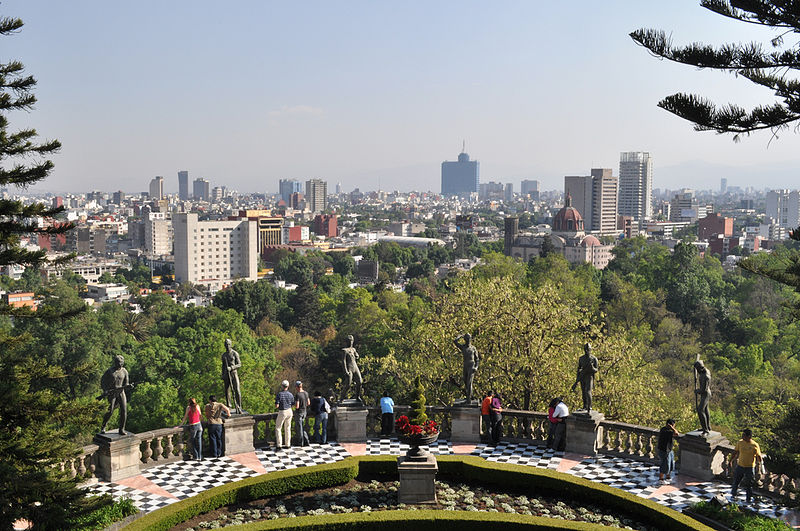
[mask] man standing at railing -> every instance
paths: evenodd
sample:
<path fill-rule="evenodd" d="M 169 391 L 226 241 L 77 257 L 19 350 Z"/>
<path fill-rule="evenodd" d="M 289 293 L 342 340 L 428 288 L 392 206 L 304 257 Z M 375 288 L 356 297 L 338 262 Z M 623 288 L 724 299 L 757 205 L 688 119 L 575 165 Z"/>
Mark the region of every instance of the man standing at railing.
<path fill-rule="evenodd" d="M 676 420 L 670 418 L 666 421 L 666 425 L 660 429 L 657 446 L 657 451 L 659 459 L 659 481 L 670 481 L 672 472 L 674 471 L 674 462 L 673 439 L 680 436 L 679 432 L 675 429 Z"/>
<path fill-rule="evenodd" d="M 276 395 L 276 402 L 275 406 L 278 411 L 275 427 L 276 443 L 276 449 L 285 448 L 289 448 L 291 441 L 291 430 L 292 406 L 294 403 L 294 396 L 288 391 L 289 385 L 288 380 L 283 380 L 281 385 L 282 389 Z"/>
<path fill-rule="evenodd" d="M 731 456 L 731 466 L 735 461 L 736 465 L 731 495 L 732 500 L 735 500 L 740 483 L 744 481 L 746 497 L 746 503 L 750 504 L 752 500 L 752 488 L 754 480 L 754 469 L 756 462 L 763 466 L 763 458 L 761 453 L 759 444 L 752 440 L 752 430 L 748 428 L 743 431 L 742 438 L 736 445 L 734 451 Z"/>
<path fill-rule="evenodd" d="M 552 416 L 556 421 L 552 444 L 552 449 L 555 451 L 563 451 L 566 443 L 566 419 L 569 415 L 569 410 L 567 406 L 563 401 L 561 397 L 559 397 Z"/>

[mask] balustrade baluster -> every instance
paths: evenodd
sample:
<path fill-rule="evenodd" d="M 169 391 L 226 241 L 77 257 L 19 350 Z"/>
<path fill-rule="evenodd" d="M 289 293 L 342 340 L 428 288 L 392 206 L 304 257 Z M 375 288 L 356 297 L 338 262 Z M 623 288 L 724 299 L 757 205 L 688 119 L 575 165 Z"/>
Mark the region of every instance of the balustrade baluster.
<path fill-rule="evenodd" d="M 173 453 L 174 447 L 172 439 L 173 439 L 173 435 L 167 435 L 165 438 L 164 450 L 164 454 L 166 457 L 168 459 L 173 457 Z"/>
<path fill-rule="evenodd" d="M 186 447 L 183 436 L 183 432 L 182 430 L 174 435 L 176 443 L 175 444 L 176 454 L 180 457 L 185 458 L 184 452 Z"/>
<path fill-rule="evenodd" d="M 633 438 L 634 434 L 629 431 L 625 433 L 627 434 L 626 441 L 624 451 L 629 454 L 634 452 L 633 447 L 634 449 L 634 445 Z"/>
<path fill-rule="evenodd" d="M 152 450 L 150 446 L 150 439 L 147 439 L 142 442 L 141 455 L 141 460 L 143 464 L 147 464 L 152 456 Z"/>
<path fill-rule="evenodd" d="M 646 436 L 646 456 L 652 460 L 655 456 L 655 437 L 651 433 Z"/>
<path fill-rule="evenodd" d="M 85 460 L 85 456 L 79 456 L 77 459 L 78 464 L 77 468 L 77 472 L 78 476 L 82 478 L 85 477 L 86 471 Z"/>
<path fill-rule="evenodd" d="M 152 457 L 153 461 L 157 461 L 161 459 L 163 450 L 161 442 L 161 437 L 155 437 L 152 443 L 153 454 Z"/>
<path fill-rule="evenodd" d="M 615 443 L 614 450 L 621 453 L 623 450 L 623 433 L 621 429 L 617 429 L 616 432 L 616 438 Z"/>
<path fill-rule="evenodd" d="M 637 456 L 643 456 L 644 454 L 643 435 L 640 433 L 634 433 L 633 434 L 635 449 L 633 453 Z"/>

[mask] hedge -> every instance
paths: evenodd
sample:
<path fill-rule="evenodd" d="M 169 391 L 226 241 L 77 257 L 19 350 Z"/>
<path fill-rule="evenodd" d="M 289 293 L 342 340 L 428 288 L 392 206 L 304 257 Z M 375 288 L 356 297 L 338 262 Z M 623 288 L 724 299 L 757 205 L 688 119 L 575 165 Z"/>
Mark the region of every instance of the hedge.
<path fill-rule="evenodd" d="M 626 513 L 650 525 L 677 531 L 706 531 L 710 528 L 691 518 L 652 501 L 612 487 L 553 470 L 487 461 L 477 456 L 439 455 L 437 459 L 439 470 L 438 477 L 495 486 L 504 489 L 521 490 L 568 499 L 586 501 Z M 397 479 L 396 456 L 352 456 L 335 463 L 275 472 L 217 487 L 148 514 L 123 529 L 132 531 L 142 529 L 166 530 L 197 515 L 231 504 L 246 502 L 262 498 L 345 484 L 356 477 Z M 405 510 L 283 518 L 231 527 L 237 529 L 361 529 L 377 524 L 383 529 L 406 529 L 410 521 L 439 529 L 477 529 L 495 525 L 499 522 L 506 526 L 534 529 L 606 529 L 599 524 L 502 513 L 431 510 L 409 511 Z"/>

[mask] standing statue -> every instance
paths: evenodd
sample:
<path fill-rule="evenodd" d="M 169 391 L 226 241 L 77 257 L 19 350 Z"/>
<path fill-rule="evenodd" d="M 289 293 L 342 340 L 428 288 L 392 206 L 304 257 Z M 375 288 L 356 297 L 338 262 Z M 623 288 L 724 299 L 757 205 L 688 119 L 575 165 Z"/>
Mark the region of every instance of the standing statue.
<path fill-rule="evenodd" d="M 463 378 L 465 390 L 465 402 L 471 402 L 473 394 L 473 382 L 475 373 L 479 365 L 480 357 L 475 347 L 471 342 L 471 336 L 468 332 L 457 337 L 453 341 L 454 345 L 460 350 L 463 356 Z M 459 342 L 462 338 L 464 342 Z"/>
<path fill-rule="evenodd" d="M 593 386 L 595 375 L 599 369 L 598 359 L 591 353 L 592 348 L 590 343 L 587 342 L 584 346 L 584 354 L 579 358 L 576 379 L 572 387 L 573 392 L 580 382 L 581 388 L 583 407 L 587 412 L 591 411 Z"/>
<path fill-rule="evenodd" d="M 121 355 L 115 355 L 112 366 L 105 371 L 101 378 L 101 388 L 104 392 L 96 398 L 99 400 L 105 398 L 108 400 L 108 409 L 104 416 L 100 433 L 105 433 L 108 422 L 115 408 L 119 408 L 120 412 L 118 433 L 125 436 L 125 427 L 127 419 L 127 398 L 126 391 L 134 387 L 129 382 L 129 377 L 128 372 L 124 367 L 124 357 Z"/>
<path fill-rule="evenodd" d="M 699 357 L 694 364 L 696 408 L 703 435 L 708 435 L 710 431 L 709 402 L 711 397 L 710 382 L 710 373 L 709 369 L 705 367 L 703 362 Z"/>
<path fill-rule="evenodd" d="M 351 386 L 354 381 L 356 385 L 355 390 L 355 399 L 361 402 L 361 389 L 363 381 L 361 373 L 358 367 L 357 362 L 359 355 L 355 348 L 353 347 L 354 339 L 352 335 L 348 335 L 349 347 L 343 348 L 343 365 L 346 378 L 341 398 L 346 399 Z"/>
<path fill-rule="evenodd" d="M 230 408 L 234 408 L 236 413 L 242 413 L 240 385 L 238 374 L 238 370 L 241 366 L 240 354 L 232 348 L 232 343 L 231 339 L 225 339 L 226 350 L 222 357 L 222 376 L 226 399 L 226 405 Z M 234 404 L 231 406 L 231 391 L 232 391 Z"/>

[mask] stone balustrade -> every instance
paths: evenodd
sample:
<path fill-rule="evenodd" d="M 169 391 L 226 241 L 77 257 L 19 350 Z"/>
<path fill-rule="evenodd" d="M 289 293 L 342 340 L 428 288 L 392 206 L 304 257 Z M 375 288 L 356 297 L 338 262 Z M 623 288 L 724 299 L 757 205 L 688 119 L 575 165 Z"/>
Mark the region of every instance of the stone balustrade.
<path fill-rule="evenodd" d="M 624 423 L 603 420 L 601 424 L 603 431 L 599 451 L 604 454 L 608 454 L 626 457 L 632 457 L 642 460 L 655 460 L 657 456 L 657 442 L 659 431 L 658 429 Z"/>
<path fill-rule="evenodd" d="M 504 409 L 502 413 L 503 415 L 503 437 L 518 442 L 523 442 L 543 445 L 547 441 L 549 430 L 549 422 L 547 418 L 547 414 L 542 412 L 508 409 Z"/>
<path fill-rule="evenodd" d="M 186 446 L 184 439 L 184 429 L 180 427 L 176 428 L 167 428 L 136 434 L 140 441 L 141 464 L 139 469 L 145 469 L 150 467 L 168 463 L 183 459 Z"/>
<path fill-rule="evenodd" d="M 254 422 L 253 429 L 253 443 L 255 447 L 264 447 L 275 443 L 275 424 L 278 414 L 276 411 L 271 413 L 253 415 Z"/>
<path fill-rule="evenodd" d="M 92 444 L 83 447 L 82 452 L 74 458 L 68 460 L 61 465 L 61 469 L 66 471 L 70 478 L 90 478 L 94 476 L 96 469 L 96 454 L 99 448 L 96 444 Z"/>

